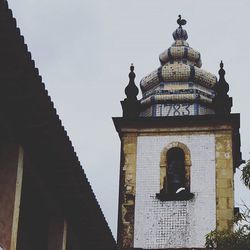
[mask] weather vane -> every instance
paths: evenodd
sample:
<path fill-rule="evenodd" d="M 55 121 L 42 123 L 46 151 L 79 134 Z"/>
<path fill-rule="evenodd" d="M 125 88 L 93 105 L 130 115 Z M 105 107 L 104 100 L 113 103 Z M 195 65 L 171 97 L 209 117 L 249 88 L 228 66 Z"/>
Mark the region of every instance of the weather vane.
<path fill-rule="evenodd" d="M 178 15 L 179 18 L 177 20 L 177 24 L 179 24 L 179 27 L 182 28 L 182 26 L 186 24 L 188 22 L 184 19 L 181 19 L 181 15 Z"/>

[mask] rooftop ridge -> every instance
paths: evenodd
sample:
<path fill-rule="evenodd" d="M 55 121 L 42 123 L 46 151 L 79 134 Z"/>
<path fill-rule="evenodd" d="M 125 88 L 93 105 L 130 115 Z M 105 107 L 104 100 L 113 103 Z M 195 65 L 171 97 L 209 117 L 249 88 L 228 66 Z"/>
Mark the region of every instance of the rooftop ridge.
<path fill-rule="evenodd" d="M 111 246 L 109 247 L 114 247 L 115 241 L 88 179 L 83 169 L 65 128 L 47 91 L 35 63 L 22 35 L 15 19 L 5 0 L 0 0 L 0 46 L 0 63 L 0 67 L 1 98 L 0 102 L 8 105 L 0 108 L 7 120 L 3 121 L 9 125 L 8 135 L 16 139 L 19 138 L 26 148 L 34 153 L 38 153 L 38 150 L 34 149 L 30 146 L 34 140 L 37 140 L 39 147 L 47 146 L 47 154 L 53 155 L 53 160 L 62 160 L 58 169 L 49 169 L 50 173 L 55 174 L 58 170 L 62 171 L 62 166 L 67 165 L 67 169 L 71 172 L 72 176 L 77 183 L 73 182 L 71 186 L 77 184 L 79 189 L 85 195 L 72 193 L 71 197 L 62 198 L 63 202 L 70 199 L 75 205 L 74 210 L 82 208 L 82 213 L 87 211 L 90 218 L 72 218 L 78 228 L 84 228 L 87 220 L 92 219 L 105 227 L 105 232 L 99 227 L 93 229 L 89 228 L 90 233 L 93 232 L 99 241 L 90 243 L 91 246 L 105 242 Z M 48 145 L 52 138 L 57 139 L 54 143 L 58 146 L 57 151 Z M 56 181 L 69 178 L 68 175 L 61 175 Z M 92 202 L 91 210 L 85 200 L 83 199 L 88 196 L 88 202 Z M 72 203 L 70 207 L 66 207 L 66 211 L 69 215 L 73 205 Z M 103 233 L 95 233 L 97 229 Z M 49 167 L 43 166 L 47 171 Z M 67 155 L 61 153 L 67 151 Z M 75 216 L 80 215 L 78 211 Z M 3 122 L 0 118 L 0 123 Z"/>

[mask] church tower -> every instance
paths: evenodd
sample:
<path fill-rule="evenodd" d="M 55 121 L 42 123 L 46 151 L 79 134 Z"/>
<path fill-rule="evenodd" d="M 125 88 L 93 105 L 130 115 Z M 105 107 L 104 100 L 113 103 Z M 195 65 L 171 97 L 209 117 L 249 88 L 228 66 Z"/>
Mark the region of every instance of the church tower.
<path fill-rule="evenodd" d="M 130 66 L 129 83 L 125 90 L 126 98 L 121 102 L 123 110 L 123 117 L 112 118 L 121 140 L 121 156 L 118 229 L 118 249 L 200 249 L 204 248 L 206 234 L 213 230 L 232 229 L 234 214 L 234 187 L 233 178 L 235 169 L 241 164 L 240 141 L 239 129 L 240 125 L 240 114 L 231 114 L 232 98 L 228 96 L 229 86 L 224 77 L 225 71 L 221 61 L 218 81 L 216 76 L 202 69 L 202 65 L 200 53 L 189 46 L 187 42 L 188 34 L 182 26 L 187 22 L 179 16 L 177 22 L 179 26 L 173 33 L 174 43 L 159 56 L 161 66 L 143 78 L 140 83 L 142 99 L 137 100 L 138 90 L 134 81 L 135 77 L 134 66 Z"/>

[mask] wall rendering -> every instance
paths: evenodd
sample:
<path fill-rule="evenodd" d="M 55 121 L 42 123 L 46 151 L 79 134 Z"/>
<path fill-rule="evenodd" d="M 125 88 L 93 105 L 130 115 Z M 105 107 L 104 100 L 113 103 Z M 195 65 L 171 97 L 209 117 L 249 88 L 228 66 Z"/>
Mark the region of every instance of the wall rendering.
<path fill-rule="evenodd" d="M 156 248 L 203 247 L 205 239 L 205 235 L 216 227 L 216 199 L 215 178 L 216 180 L 215 161 L 216 157 L 215 150 L 215 134 L 193 133 L 195 134 L 179 135 L 153 136 L 138 136 L 137 147 L 136 182 L 135 214 L 134 235 L 134 247 L 139 247 L 147 249 Z M 160 157 L 163 149 L 172 142 L 179 142 L 185 144 L 189 149 L 191 153 L 191 166 L 190 187 L 195 196 L 194 199 L 187 201 L 161 201 L 156 198 L 156 193 L 160 192 Z"/>

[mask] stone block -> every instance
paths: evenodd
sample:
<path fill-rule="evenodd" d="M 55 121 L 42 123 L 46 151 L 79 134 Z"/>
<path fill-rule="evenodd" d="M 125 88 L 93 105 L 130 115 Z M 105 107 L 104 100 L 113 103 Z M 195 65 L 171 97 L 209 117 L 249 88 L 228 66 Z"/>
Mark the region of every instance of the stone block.
<path fill-rule="evenodd" d="M 232 186 L 231 179 L 229 178 L 219 178 L 217 181 L 217 188 L 225 188 L 229 189 L 227 188 L 232 188 Z"/>
<path fill-rule="evenodd" d="M 227 209 L 228 207 L 228 205 L 227 198 L 222 197 L 224 198 L 220 198 L 218 199 L 217 197 L 217 208 L 220 209 Z"/>
<path fill-rule="evenodd" d="M 125 143 L 123 149 L 125 153 L 130 154 L 135 154 L 136 150 L 136 146 L 135 143 Z"/>
<path fill-rule="evenodd" d="M 227 198 L 227 208 L 232 209 L 234 209 L 234 200 L 231 196 L 231 198 Z"/>
<path fill-rule="evenodd" d="M 226 179 L 224 178 L 228 179 L 232 179 L 233 177 L 233 169 L 231 168 L 220 168 L 216 170 L 217 177 L 217 181 L 219 179 Z"/>
<path fill-rule="evenodd" d="M 218 219 L 225 220 L 232 220 L 233 216 L 233 210 L 231 209 L 218 209 L 217 212 Z"/>
<path fill-rule="evenodd" d="M 228 224 L 228 220 L 222 219 L 218 220 L 217 221 L 217 230 L 220 231 L 226 230 L 229 229 Z"/>
<path fill-rule="evenodd" d="M 233 194 L 232 189 L 224 188 L 217 188 L 217 197 L 218 199 L 225 198 L 232 198 L 233 196 Z"/>
<path fill-rule="evenodd" d="M 217 157 L 216 161 L 216 165 L 217 169 L 223 169 L 227 168 L 231 169 L 232 167 L 232 161 L 231 157 L 230 159 L 223 158 L 223 155 L 224 154 L 219 154 L 222 155 L 222 157 Z"/>

